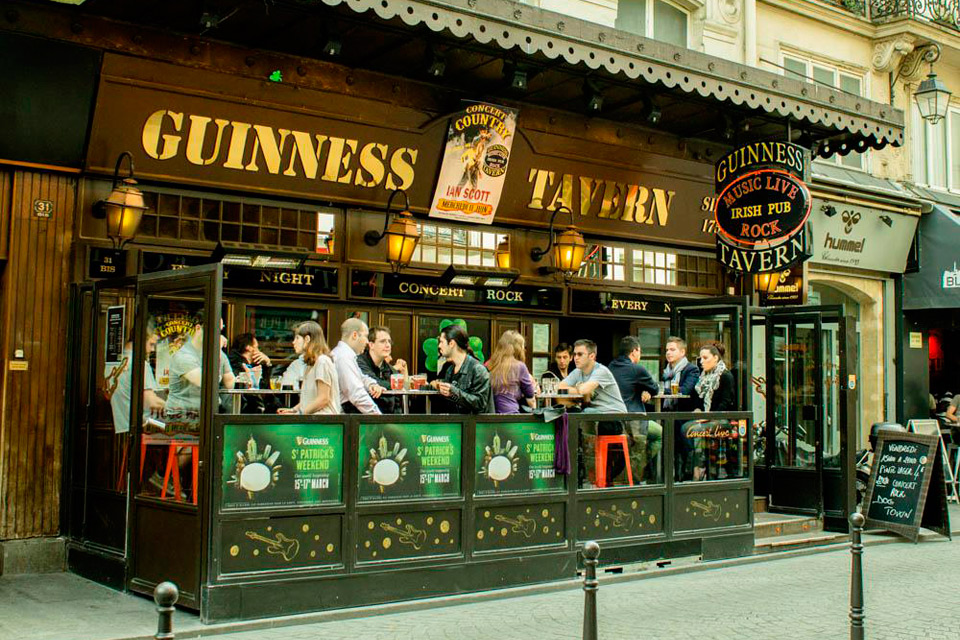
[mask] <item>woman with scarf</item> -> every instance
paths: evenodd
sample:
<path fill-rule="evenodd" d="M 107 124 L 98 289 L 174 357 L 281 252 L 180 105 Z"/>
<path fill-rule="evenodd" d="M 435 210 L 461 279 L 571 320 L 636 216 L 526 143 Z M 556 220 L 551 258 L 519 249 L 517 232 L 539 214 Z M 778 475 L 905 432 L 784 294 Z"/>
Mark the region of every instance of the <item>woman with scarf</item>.
<path fill-rule="evenodd" d="M 736 411 L 736 392 L 734 376 L 727 368 L 722 358 L 722 346 L 715 344 L 706 344 L 700 350 L 700 362 L 702 371 L 695 387 L 698 403 L 697 412 Z M 709 431 L 713 425 L 709 422 L 697 420 L 684 425 L 683 430 L 686 450 L 692 453 L 686 461 L 691 465 L 684 470 L 684 478 L 696 481 L 707 479 L 707 455 L 716 456 L 717 465 L 724 466 L 729 452 L 721 449 L 722 443 L 702 437 L 690 437 L 694 434 Z M 710 468 L 714 469 L 715 465 L 711 463 Z"/>

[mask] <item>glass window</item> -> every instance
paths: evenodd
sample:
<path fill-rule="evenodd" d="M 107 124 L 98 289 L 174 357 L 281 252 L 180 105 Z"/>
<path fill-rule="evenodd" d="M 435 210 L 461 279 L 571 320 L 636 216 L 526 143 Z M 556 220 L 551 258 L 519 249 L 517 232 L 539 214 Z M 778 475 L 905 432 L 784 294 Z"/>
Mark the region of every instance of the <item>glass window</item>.
<path fill-rule="evenodd" d="M 510 236 L 495 232 L 470 230 L 430 223 L 420 223 L 421 238 L 414 250 L 411 262 L 435 265 L 463 265 L 497 267 L 496 254 L 498 246 L 502 244 L 509 250 Z"/>
<path fill-rule="evenodd" d="M 593 280 L 626 281 L 625 260 L 625 249 L 621 247 L 595 244 L 591 245 L 588 244 L 586 254 L 582 265 L 578 273 L 578 277 Z"/>
<path fill-rule="evenodd" d="M 662 0 L 655 0 L 654 7 L 653 38 L 682 47 L 687 47 L 687 14 L 678 8 Z"/>
<path fill-rule="evenodd" d="M 813 67 L 813 79 L 819 83 L 836 87 L 836 73 L 834 70 L 814 64 Z"/>
<path fill-rule="evenodd" d="M 795 58 L 784 56 L 783 63 L 785 70 L 785 75 L 801 80 L 806 80 L 807 72 L 807 66 L 806 62 Z"/>
<path fill-rule="evenodd" d="M 646 0 L 620 0 L 617 5 L 617 15 L 615 23 L 615 28 L 631 33 L 643 36 L 646 35 Z"/>
<path fill-rule="evenodd" d="M 848 93 L 858 95 L 862 95 L 861 83 L 861 79 L 857 77 L 844 74 L 840 74 L 840 89 Z"/>
<path fill-rule="evenodd" d="M 297 326 L 306 321 L 316 321 L 327 336 L 327 315 L 325 311 L 316 309 L 272 307 L 247 305 L 245 312 L 244 330 L 254 334 L 258 341 L 259 350 L 266 354 L 271 360 L 277 373 L 282 372 L 296 357 L 293 346 L 294 332 Z"/>
<path fill-rule="evenodd" d="M 319 254 L 332 255 L 334 252 L 334 239 L 335 215 L 331 213 L 318 213 L 316 217 L 317 219 L 317 233 L 316 252 Z"/>
<path fill-rule="evenodd" d="M 680 437 L 676 445 L 676 472 L 680 481 L 706 481 L 742 478 L 747 477 L 749 461 L 747 457 L 747 421 L 702 419 L 683 423 L 679 430 Z"/>

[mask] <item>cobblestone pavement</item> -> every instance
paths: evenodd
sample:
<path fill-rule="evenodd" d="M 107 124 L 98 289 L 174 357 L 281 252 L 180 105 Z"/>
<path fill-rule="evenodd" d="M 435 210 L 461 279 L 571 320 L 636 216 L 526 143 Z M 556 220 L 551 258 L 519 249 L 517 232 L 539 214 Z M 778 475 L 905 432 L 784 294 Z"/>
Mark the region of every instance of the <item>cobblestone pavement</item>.
<path fill-rule="evenodd" d="M 600 636 L 601 640 L 698 640 L 843 639 L 849 637 L 848 616 L 850 572 L 850 553 L 841 551 L 713 570 L 602 585 L 599 592 Z M 581 635 L 583 592 L 568 591 L 356 619 L 210 636 L 219 640 L 392 640 L 416 638 L 422 640 L 542 640 L 579 639 Z M 868 547 L 864 556 L 868 640 L 960 639 L 960 589 L 957 585 L 957 569 L 960 565 L 960 544 L 942 539 Z"/>

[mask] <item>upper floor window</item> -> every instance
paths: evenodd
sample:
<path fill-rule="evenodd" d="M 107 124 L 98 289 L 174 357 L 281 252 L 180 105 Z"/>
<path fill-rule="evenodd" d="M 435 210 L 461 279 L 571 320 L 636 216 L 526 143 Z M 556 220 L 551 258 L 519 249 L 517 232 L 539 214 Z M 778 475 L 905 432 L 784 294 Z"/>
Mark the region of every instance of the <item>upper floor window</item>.
<path fill-rule="evenodd" d="M 934 126 L 922 119 L 915 104 L 912 110 L 913 149 L 913 169 L 915 182 L 933 187 L 960 191 L 960 109 L 954 108 L 948 111 L 947 117 Z"/>
<path fill-rule="evenodd" d="M 656 288 L 674 288 L 702 292 L 716 293 L 720 290 L 722 283 L 719 265 L 713 255 L 651 246 L 600 244 L 588 243 L 583 263 L 575 278 Z"/>
<path fill-rule="evenodd" d="M 474 230 L 430 223 L 420 223 L 421 236 L 410 261 L 435 265 L 463 265 L 493 267 L 497 266 L 496 254 L 499 248 L 509 251 L 509 236 L 501 233 Z"/>
<path fill-rule="evenodd" d="M 665 0 L 619 0 L 617 6 L 617 14 L 614 27 L 618 29 L 683 47 L 688 47 L 688 32 L 689 14 L 678 6 Z"/>
<path fill-rule="evenodd" d="M 818 61 L 808 60 L 793 54 L 781 56 L 784 75 L 804 81 L 810 81 L 834 87 L 844 92 L 860 96 L 864 95 L 863 76 L 852 73 L 841 69 L 836 66 Z M 844 156 L 837 156 L 821 161 L 839 164 L 845 167 L 862 170 L 866 170 L 866 154 L 852 152 Z"/>

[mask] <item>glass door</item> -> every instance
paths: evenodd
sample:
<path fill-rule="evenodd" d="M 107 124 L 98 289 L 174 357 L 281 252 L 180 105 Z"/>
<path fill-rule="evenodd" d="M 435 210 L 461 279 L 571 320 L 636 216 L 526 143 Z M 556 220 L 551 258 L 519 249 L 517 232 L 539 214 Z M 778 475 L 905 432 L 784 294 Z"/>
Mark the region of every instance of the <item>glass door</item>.
<path fill-rule="evenodd" d="M 133 376 L 132 412 L 131 431 L 133 438 L 130 460 L 131 513 L 129 526 L 131 566 L 128 588 L 148 595 L 158 583 L 169 579 L 180 588 L 179 604 L 199 610 L 199 586 L 203 577 L 209 508 L 205 480 L 212 448 L 209 439 L 213 414 L 220 409 L 220 388 L 232 386 L 233 380 L 223 349 L 221 309 L 222 266 L 218 264 L 139 276 L 138 284 L 132 370 L 143 374 Z"/>
<path fill-rule="evenodd" d="M 767 418 L 766 449 L 768 462 L 770 510 L 819 516 L 822 511 L 821 475 L 822 471 L 823 411 L 822 367 L 820 341 L 821 322 L 819 314 L 796 314 L 792 312 L 788 318 L 772 312 L 766 323 L 766 344 Z"/>
<path fill-rule="evenodd" d="M 701 347 L 708 344 L 716 344 L 721 350 L 723 360 L 737 382 L 737 405 L 740 410 L 748 407 L 750 396 L 744 392 L 749 372 L 749 339 L 747 341 L 748 297 L 725 297 L 706 300 L 675 302 L 672 308 L 671 333 L 687 341 L 687 357 L 690 362 L 696 362 Z"/>
<path fill-rule="evenodd" d="M 776 512 L 823 516 L 825 530 L 847 531 L 847 514 L 854 508 L 853 459 L 856 442 L 856 378 L 848 376 L 848 371 L 856 371 L 856 336 L 849 333 L 855 329 L 844 315 L 843 306 L 805 307 L 800 313 L 791 309 L 767 310 L 764 326 L 765 377 L 756 388 L 762 389 L 765 405 L 764 465 L 757 475 L 756 494 L 770 496 L 769 510 Z M 758 323 L 754 322 L 754 340 L 759 343 Z"/>

